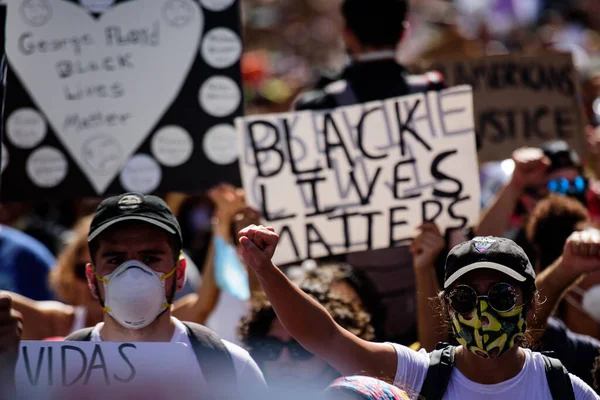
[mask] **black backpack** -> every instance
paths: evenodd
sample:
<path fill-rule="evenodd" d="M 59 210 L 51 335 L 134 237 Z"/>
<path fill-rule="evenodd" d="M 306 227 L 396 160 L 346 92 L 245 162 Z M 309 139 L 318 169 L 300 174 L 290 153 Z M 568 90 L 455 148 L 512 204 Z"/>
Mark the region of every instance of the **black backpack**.
<path fill-rule="evenodd" d="M 188 322 L 182 322 L 186 327 L 189 338 L 199 364 L 208 387 L 212 389 L 217 388 L 236 388 L 236 373 L 231 355 L 218 335 L 211 330 L 201 325 Z M 73 333 L 66 337 L 64 341 L 90 341 L 93 328 L 84 328 Z"/>
<path fill-rule="evenodd" d="M 454 365 L 455 346 L 450 345 L 446 343 L 440 343 L 435 351 L 430 353 L 430 363 L 425 380 L 421 389 L 420 396 L 426 400 L 441 400 L 447 388 Z M 559 360 L 542 354 L 545 364 L 545 369 L 547 380 L 550 390 L 553 399 L 564 400 L 575 400 L 572 384 L 568 372 Z"/>

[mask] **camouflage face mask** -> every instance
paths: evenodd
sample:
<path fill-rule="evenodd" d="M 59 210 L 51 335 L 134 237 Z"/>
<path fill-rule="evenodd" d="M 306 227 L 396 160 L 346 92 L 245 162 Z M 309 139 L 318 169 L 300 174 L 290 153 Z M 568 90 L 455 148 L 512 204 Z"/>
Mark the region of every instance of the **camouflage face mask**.
<path fill-rule="evenodd" d="M 525 338 L 526 324 L 526 314 L 524 306 L 516 306 L 508 312 L 498 312 L 488 305 L 487 300 L 479 299 L 476 308 L 469 314 L 460 314 L 452 311 L 451 315 L 454 334 L 460 344 L 473 353 L 483 358 L 493 359 L 500 356 L 520 342 Z"/>

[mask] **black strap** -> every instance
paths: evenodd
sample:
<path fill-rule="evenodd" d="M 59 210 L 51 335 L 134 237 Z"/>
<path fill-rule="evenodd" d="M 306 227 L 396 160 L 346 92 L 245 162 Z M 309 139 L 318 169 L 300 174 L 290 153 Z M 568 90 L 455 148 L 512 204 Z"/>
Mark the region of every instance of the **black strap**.
<path fill-rule="evenodd" d="M 544 359 L 546 375 L 552 398 L 556 400 L 575 400 L 575 398 L 572 383 L 568 372 L 566 369 L 558 359 L 552 358 L 542 354 L 543 359 Z"/>
<path fill-rule="evenodd" d="M 92 327 L 88 327 L 90 328 L 85 328 L 74 332 L 67 336 L 64 340 L 67 341 L 91 341 L 92 332 L 94 328 Z"/>
<path fill-rule="evenodd" d="M 445 393 L 450 379 L 455 360 L 455 347 L 450 345 L 445 344 L 445 346 L 437 349 L 430 353 L 430 362 L 426 377 L 421 389 L 420 398 L 427 400 L 441 400 Z"/>
<path fill-rule="evenodd" d="M 187 329 L 191 344 L 208 386 L 212 389 L 221 387 L 222 389 L 233 388 L 236 386 L 236 374 L 235 369 L 231 355 L 219 336 L 211 330 L 201 325 L 188 322 L 183 322 Z"/>

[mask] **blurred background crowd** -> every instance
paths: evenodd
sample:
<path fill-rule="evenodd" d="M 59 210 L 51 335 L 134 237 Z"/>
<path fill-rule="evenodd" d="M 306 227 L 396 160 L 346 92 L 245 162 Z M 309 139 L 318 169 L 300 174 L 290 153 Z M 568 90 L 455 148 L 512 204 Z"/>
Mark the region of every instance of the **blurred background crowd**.
<path fill-rule="evenodd" d="M 560 257 L 567 238 L 575 231 L 597 226 L 600 215 L 600 164 L 600 14 L 600 0 L 411 0 L 408 27 L 397 53 L 401 64 L 417 67 L 439 57 L 466 58 L 512 53 L 533 54 L 542 50 L 571 51 L 581 81 L 582 101 L 588 124 L 586 131 L 579 133 L 587 139 L 588 154 L 576 154 L 563 143 L 550 143 L 534 158 L 515 148 L 513 158 L 481 167 L 483 216 L 480 225 L 468 231 L 440 233 L 435 226 L 425 228 L 406 253 L 405 265 L 367 266 L 347 260 L 307 261 L 301 265 L 285 266 L 286 273 L 304 290 L 324 305 L 338 323 L 366 340 L 389 341 L 431 350 L 431 343 L 423 343 L 423 332 L 419 332 L 416 270 L 430 266 L 437 278 L 443 273 L 444 257 L 452 246 L 476 234 L 511 237 L 524 247 L 539 272 Z M 234 233 L 249 224 L 261 222 L 259 213 L 245 205 L 243 190 L 224 184 L 200 194 L 162 193 L 181 224 L 188 267 L 188 285 L 174 305 L 176 317 L 207 324 L 223 338 L 244 345 L 259 362 L 270 384 L 280 376 L 290 376 L 318 386 L 333 380 L 338 374 L 292 341 L 281 325 L 251 272 L 245 280 L 232 282 L 230 277 L 247 273 L 235 250 Z M 0 289 L 23 295 L 14 299 L 25 318 L 36 318 L 49 323 L 25 326 L 24 339 L 60 338 L 83 326 L 91 326 L 103 319 L 101 306 L 90 296 L 85 279 L 85 264 L 90 261 L 86 239 L 91 214 L 102 199 L 76 198 L 57 202 L 4 203 L 0 204 Z M 339 0 L 242 0 L 241 6 L 245 50 L 241 62 L 246 115 L 289 111 L 299 93 L 335 81 L 350 60 L 342 39 L 343 24 Z M 600 283 L 600 274 L 590 274 L 566 294 L 555 315 L 572 331 L 600 340 L 600 298 L 586 295 Z M 508 188 L 518 187 L 517 194 L 508 200 Z M 543 163 L 545 173 L 531 173 Z M 594 383 L 588 371 L 585 380 Z M 559 186 L 566 179 L 567 187 Z"/>

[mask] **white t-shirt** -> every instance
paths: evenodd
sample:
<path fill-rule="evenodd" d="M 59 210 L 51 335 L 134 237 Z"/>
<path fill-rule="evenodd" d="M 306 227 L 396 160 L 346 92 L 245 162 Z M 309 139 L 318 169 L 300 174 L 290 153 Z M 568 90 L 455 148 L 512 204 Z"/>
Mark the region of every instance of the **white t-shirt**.
<path fill-rule="evenodd" d="M 241 393 L 257 393 L 256 399 L 259 399 L 268 392 L 267 386 L 262 372 L 256 363 L 250 356 L 248 352 L 240 347 L 225 340 L 222 341 L 231 355 L 236 373 L 236 382 Z M 186 327 L 182 322 L 175 318 L 171 317 L 176 326 L 170 343 L 183 343 L 193 352 L 190 340 L 188 336 Z M 199 364 L 195 363 L 197 370 L 193 375 L 198 377 L 198 383 L 201 391 L 208 391 L 201 369 Z M 104 323 L 99 323 L 93 329 L 90 340 L 93 341 L 102 341 L 100 334 L 100 330 Z M 198 398 L 202 398 L 200 392 Z"/>
<path fill-rule="evenodd" d="M 528 349 L 524 349 L 525 361 L 523 368 L 515 377 L 501 383 L 487 385 L 474 382 L 465 377 L 457 368 L 453 368 L 450 380 L 443 400 L 504 400 L 508 399 L 515 400 L 548 400 L 552 399 L 545 372 L 545 365 L 541 354 L 533 352 Z M 392 344 L 396 351 L 398 358 L 398 364 L 394 384 L 410 393 L 415 394 L 415 398 L 420 392 L 426 376 L 429 364 L 429 354 L 424 350 L 416 352 L 404 346 Z M 570 375 L 576 400 L 587 400 L 600 399 L 593 390 L 578 377 Z"/>

